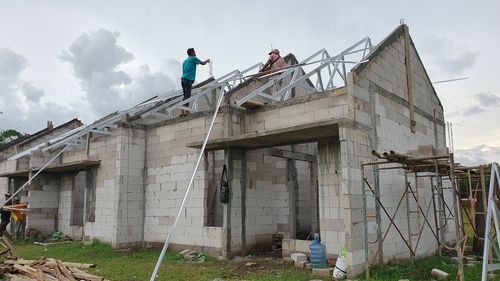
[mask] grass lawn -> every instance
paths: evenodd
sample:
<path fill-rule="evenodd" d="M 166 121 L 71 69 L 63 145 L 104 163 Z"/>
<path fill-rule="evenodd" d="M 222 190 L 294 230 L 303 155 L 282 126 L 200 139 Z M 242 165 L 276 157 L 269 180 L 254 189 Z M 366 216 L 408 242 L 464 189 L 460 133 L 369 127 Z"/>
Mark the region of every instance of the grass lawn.
<path fill-rule="evenodd" d="M 159 250 L 144 250 L 132 252 L 116 252 L 108 245 L 97 243 L 87 246 L 80 242 L 74 242 L 66 244 L 46 246 L 35 245 L 30 242 L 17 242 L 14 247 L 18 254 L 25 259 L 37 259 L 42 256 L 55 258 L 70 262 L 96 263 L 98 268 L 88 271 L 94 274 L 102 276 L 114 281 L 148 280 L 159 255 Z M 178 253 L 168 253 L 160 271 L 158 280 L 200 280 L 217 281 L 242 280 L 269 281 L 274 280 L 307 281 L 314 279 L 323 280 L 333 280 L 329 278 L 320 278 L 310 275 L 310 270 L 301 270 L 288 263 L 276 259 L 268 260 L 261 258 L 254 260 L 257 264 L 251 267 L 245 266 L 246 262 L 222 261 L 210 258 L 203 263 L 184 261 Z M 448 258 L 431 257 L 415 261 L 413 264 L 408 261 L 389 264 L 382 267 L 373 267 L 370 280 L 377 281 L 385 281 L 405 279 L 415 281 L 432 279 L 430 272 L 432 268 L 438 268 L 452 274 L 447 280 L 453 280 L 458 266 Z M 466 267 L 465 280 L 480 280 L 481 272 L 481 266 L 479 262 L 475 267 Z M 362 276 L 359 280 L 366 280 Z"/>
<path fill-rule="evenodd" d="M 144 250 L 133 252 L 116 252 L 108 245 L 97 243 L 87 246 L 80 242 L 75 242 L 66 244 L 46 246 L 41 246 L 26 242 L 24 243 L 19 242 L 14 245 L 16 253 L 25 259 L 37 259 L 42 256 L 60 259 L 69 262 L 97 263 L 97 268 L 89 270 L 89 272 L 114 281 L 124 281 L 149 280 L 159 254 L 159 250 Z M 206 262 L 202 263 L 186 261 L 177 253 L 168 253 L 160 270 L 159 277 L 155 280 L 225 280 L 252 280 L 259 281 L 282 280 L 298 281 L 316 279 L 320 279 L 310 275 L 309 271 L 296 268 L 291 264 L 278 260 L 270 260 L 260 259 L 252 261 L 258 264 L 251 267 L 245 266 L 245 262 L 221 261 L 209 258 Z M 326 278 L 323 280 L 332 280 Z"/>

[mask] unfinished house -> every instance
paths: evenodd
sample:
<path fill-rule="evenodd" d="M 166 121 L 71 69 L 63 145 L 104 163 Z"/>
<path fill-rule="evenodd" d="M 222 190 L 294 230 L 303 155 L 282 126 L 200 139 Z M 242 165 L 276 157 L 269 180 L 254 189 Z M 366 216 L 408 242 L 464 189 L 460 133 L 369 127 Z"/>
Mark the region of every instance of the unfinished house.
<path fill-rule="evenodd" d="M 50 140 L 47 136 L 33 136 L 20 145 L 13 144 L 2 152 L 1 173 L 4 188 L 13 191 L 56 156 L 55 160 L 28 186 L 22 195 L 36 211 L 28 214 L 28 225 L 46 234 L 58 229 L 75 238 L 92 237 L 119 247 L 145 243 L 162 245 L 173 223 L 200 153 L 202 158 L 171 243 L 173 249 L 193 248 L 214 255 L 232 256 L 273 250 L 273 238 L 280 240 L 283 254 L 306 250 L 313 233 L 319 232 L 329 255 L 337 255 L 344 245 L 347 250 L 348 273 L 355 276 L 363 271 L 365 260 L 361 163 L 373 161 L 372 150 L 404 152 L 417 149 L 421 145 L 433 145 L 437 150 L 445 147 L 443 108 L 405 26 L 400 25 L 375 47 L 367 37 L 336 55 L 330 55 L 324 48 L 300 62 L 292 55 L 287 56 L 288 67 L 268 75 L 249 75 L 259 71 L 260 63 L 242 71 L 236 70 L 216 79 L 212 78 L 195 86 L 192 97 L 184 102 L 179 91 L 155 97 L 129 109 L 113 113 L 89 125 L 79 127 Z M 392 209 L 404 186 L 402 173 L 388 170 L 380 183 L 380 193 Z M 385 241 L 384 259 L 407 258 L 410 254 L 392 231 Z M 219 202 L 219 186 L 223 165 L 227 165 L 230 199 L 228 203 Z M 423 234 L 418 255 L 429 255 L 437 252 L 437 245 L 428 232 Z M 390 222 L 384 216 L 378 224 L 370 224 L 368 231 L 369 239 Z M 181 109 L 192 112 L 186 117 L 178 117 Z M 211 130 L 205 150 L 201 151 L 206 135 Z M 423 190 L 418 194 L 424 198 L 433 196 Z M 397 220 L 405 221 L 410 219 L 401 215 Z M 373 205 L 368 205 L 368 216 Z"/>

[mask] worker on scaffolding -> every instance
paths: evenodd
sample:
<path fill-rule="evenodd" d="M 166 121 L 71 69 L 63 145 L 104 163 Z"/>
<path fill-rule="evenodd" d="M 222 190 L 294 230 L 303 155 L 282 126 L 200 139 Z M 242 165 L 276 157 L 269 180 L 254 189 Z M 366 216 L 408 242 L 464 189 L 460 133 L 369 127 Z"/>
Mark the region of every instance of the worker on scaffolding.
<path fill-rule="evenodd" d="M 204 61 L 199 60 L 196 55 L 194 48 L 189 48 L 187 51 L 188 57 L 189 58 L 185 59 L 182 66 L 183 72 L 181 79 L 181 84 L 183 91 L 183 100 L 189 99 L 191 96 L 191 89 L 196 77 L 196 66 L 199 64 L 204 65 L 210 62 L 210 58 Z M 180 116 L 184 116 L 189 115 L 190 111 L 182 109 Z M 189 108 L 189 102 L 183 105 Z"/>
<path fill-rule="evenodd" d="M 0 216 L 1 220 L 0 227 L 0 237 L 3 236 L 3 235 L 7 228 L 7 226 L 10 222 L 11 216 L 11 211 L 9 210 L 4 210 L 3 207 L 0 211 Z M 4 206 L 12 205 L 12 198 L 11 200 L 12 195 L 10 193 L 6 193 L 5 196 L 5 201 Z"/>

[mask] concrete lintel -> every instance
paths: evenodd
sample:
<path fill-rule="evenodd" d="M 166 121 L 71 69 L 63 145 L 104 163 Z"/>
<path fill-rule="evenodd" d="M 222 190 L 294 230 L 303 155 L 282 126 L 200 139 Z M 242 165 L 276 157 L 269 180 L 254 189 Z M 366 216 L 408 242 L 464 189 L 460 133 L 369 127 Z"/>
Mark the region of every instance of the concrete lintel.
<path fill-rule="evenodd" d="M 83 161 L 78 161 L 70 162 L 62 164 L 59 164 L 45 168 L 43 172 L 50 173 L 58 173 L 76 171 L 84 170 L 88 167 L 99 166 L 101 161 L 81 160 Z M 21 170 L 9 172 L 4 173 L 0 174 L 0 177 L 28 177 L 29 173 L 38 171 L 38 169 L 31 170 Z"/>
<path fill-rule="evenodd" d="M 211 140 L 207 143 L 206 149 L 209 150 L 222 149 L 228 147 L 236 147 L 249 149 L 253 149 L 301 143 L 317 141 L 320 139 L 332 137 L 339 135 L 338 129 L 340 124 L 345 118 L 327 120 L 308 124 L 262 131 L 258 131 L 239 135 Z M 193 142 L 187 144 L 187 147 L 196 148 L 201 148 L 203 142 Z"/>

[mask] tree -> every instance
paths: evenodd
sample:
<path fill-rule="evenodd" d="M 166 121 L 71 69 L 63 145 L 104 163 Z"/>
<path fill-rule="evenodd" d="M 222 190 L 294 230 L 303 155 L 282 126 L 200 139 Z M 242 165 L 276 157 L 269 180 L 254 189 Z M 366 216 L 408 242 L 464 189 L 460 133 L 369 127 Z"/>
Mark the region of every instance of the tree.
<path fill-rule="evenodd" d="M 23 136 L 25 135 L 13 129 L 9 129 L 0 132 L 0 145 L 3 145 L 8 143 L 14 140 Z"/>

